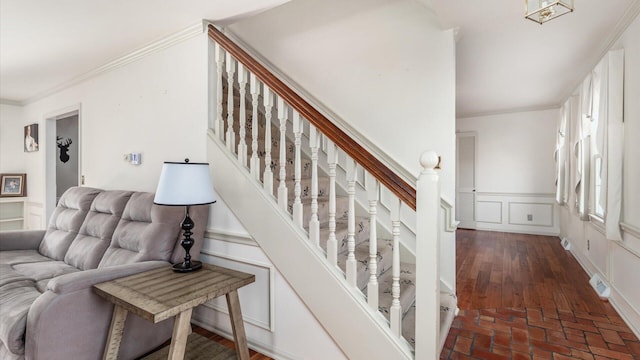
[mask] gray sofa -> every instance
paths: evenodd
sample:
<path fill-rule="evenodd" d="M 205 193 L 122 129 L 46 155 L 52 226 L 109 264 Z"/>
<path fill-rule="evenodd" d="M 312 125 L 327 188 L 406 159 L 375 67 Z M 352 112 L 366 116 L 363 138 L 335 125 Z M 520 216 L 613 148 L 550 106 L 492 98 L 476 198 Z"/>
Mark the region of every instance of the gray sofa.
<path fill-rule="evenodd" d="M 104 190 L 85 187 L 73 187 L 62 195 L 46 230 L 0 232 L 0 359 L 63 359 L 72 360 L 101 359 L 110 325 L 113 305 L 95 294 L 91 288 L 94 284 L 182 261 L 185 252 L 180 246 L 181 233 L 180 224 L 184 217 L 184 207 L 160 206 L 153 204 L 153 193 Z M 157 347 L 171 337 L 173 319 L 155 325 L 129 313 L 118 359 L 133 359 Z M 196 206 L 189 209 L 196 226 L 193 230 L 195 242 L 191 252 L 194 259 L 198 258 L 208 217 L 208 206 Z"/>

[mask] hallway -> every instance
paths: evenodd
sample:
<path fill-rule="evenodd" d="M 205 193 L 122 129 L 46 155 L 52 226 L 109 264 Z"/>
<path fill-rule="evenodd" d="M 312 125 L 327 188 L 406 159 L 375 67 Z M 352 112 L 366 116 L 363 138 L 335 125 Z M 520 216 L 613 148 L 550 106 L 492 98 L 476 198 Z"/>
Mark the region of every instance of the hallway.
<path fill-rule="evenodd" d="M 573 256 L 562 248 L 557 237 L 466 230 L 460 229 L 457 233 L 457 260 L 456 264 L 459 314 L 454 321 L 441 355 L 442 359 L 640 359 L 640 343 L 608 302 L 601 301 L 589 284 L 587 275 Z"/>

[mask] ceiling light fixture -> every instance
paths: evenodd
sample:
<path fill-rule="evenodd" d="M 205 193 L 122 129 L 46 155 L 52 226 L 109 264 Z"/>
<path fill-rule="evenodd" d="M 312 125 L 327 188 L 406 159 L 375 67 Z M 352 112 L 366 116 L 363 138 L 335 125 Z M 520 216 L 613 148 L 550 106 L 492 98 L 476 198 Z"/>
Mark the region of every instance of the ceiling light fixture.
<path fill-rule="evenodd" d="M 526 18 L 535 22 L 541 24 L 558 17 L 574 11 L 574 7 L 573 0 L 558 0 L 554 1 L 542 0 L 525 0 L 525 18 Z"/>

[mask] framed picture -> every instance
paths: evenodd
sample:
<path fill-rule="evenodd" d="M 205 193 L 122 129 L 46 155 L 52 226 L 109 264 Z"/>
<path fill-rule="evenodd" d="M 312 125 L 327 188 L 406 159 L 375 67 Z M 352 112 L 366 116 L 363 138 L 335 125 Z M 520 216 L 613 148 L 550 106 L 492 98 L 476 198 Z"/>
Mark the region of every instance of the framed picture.
<path fill-rule="evenodd" d="M 39 142 L 38 134 L 38 130 L 39 124 L 31 124 L 24 127 L 24 152 L 32 152 L 39 150 L 38 140 Z"/>
<path fill-rule="evenodd" d="M 22 197 L 26 196 L 26 174 L 0 174 L 0 197 Z"/>

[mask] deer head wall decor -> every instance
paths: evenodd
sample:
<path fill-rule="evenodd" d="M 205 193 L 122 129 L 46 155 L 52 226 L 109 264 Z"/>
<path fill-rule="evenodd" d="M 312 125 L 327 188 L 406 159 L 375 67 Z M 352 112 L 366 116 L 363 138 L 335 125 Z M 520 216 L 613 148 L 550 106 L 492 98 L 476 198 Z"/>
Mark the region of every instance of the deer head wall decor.
<path fill-rule="evenodd" d="M 63 138 L 58 136 L 56 136 L 57 140 L 57 146 L 60 150 L 60 155 L 59 157 L 62 162 L 65 163 L 69 161 L 70 157 L 68 153 L 69 149 L 69 147 L 72 143 L 72 141 L 69 137 L 64 140 L 64 143 L 62 142 Z"/>

